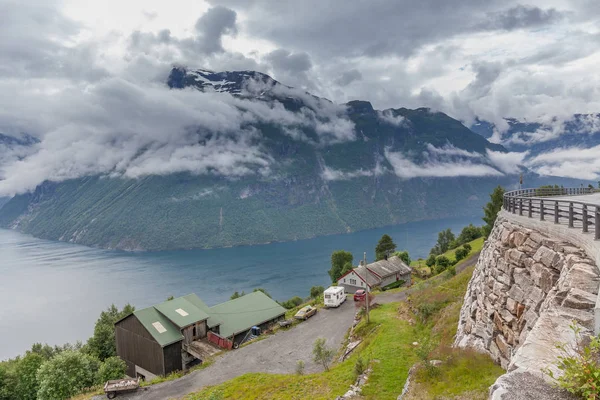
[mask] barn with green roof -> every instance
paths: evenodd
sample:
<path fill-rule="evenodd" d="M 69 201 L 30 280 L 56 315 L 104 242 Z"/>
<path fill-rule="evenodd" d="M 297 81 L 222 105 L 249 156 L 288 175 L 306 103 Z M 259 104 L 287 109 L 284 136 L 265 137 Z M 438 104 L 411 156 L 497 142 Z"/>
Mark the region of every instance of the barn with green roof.
<path fill-rule="evenodd" d="M 160 375 L 166 375 L 174 371 L 185 369 L 203 360 L 224 348 L 236 347 L 247 338 L 252 327 L 258 326 L 264 329 L 284 317 L 285 309 L 262 292 L 257 291 L 209 308 L 195 293 L 177 298 L 143 309 L 139 310 L 115 323 L 115 337 L 118 356 L 126 362 L 128 375 L 133 377 L 140 376 L 147 379 Z"/>

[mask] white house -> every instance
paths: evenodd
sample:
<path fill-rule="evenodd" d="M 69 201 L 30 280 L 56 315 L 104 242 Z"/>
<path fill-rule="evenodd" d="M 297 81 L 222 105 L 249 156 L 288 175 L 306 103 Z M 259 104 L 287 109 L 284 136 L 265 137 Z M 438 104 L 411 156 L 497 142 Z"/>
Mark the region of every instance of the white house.
<path fill-rule="evenodd" d="M 359 289 L 366 289 L 368 285 L 370 291 L 375 287 L 384 287 L 400 280 L 404 281 L 404 285 L 410 285 L 412 269 L 396 256 L 387 259 L 378 261 L 370 264 L 357 267 L 343 275 L 338 280 L 338 286 L 343 286 L 347 292 L 352 293 Z"/>

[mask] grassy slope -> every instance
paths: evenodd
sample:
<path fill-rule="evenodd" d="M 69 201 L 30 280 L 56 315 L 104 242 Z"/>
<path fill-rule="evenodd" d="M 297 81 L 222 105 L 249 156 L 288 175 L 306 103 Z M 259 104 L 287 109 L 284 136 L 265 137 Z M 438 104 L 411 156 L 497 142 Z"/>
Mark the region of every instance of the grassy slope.
<path fill-rule="evenodd" d="M 186 400 L 232 399 L 331 399 L 344 393 L 355 380 L 354 366 L 358 357 L 373 360 L 373 371 L 363 391 L 364 399 L 395 399 L 401 391 L 410 368 L 418 359 L 412 345 L 414 341 L 421 342 L 428 336 L 436 344 L 430 357 L 445 360 L 434 376 L 430 376 L 423 370 L 418 372 L 415 379 L 418 389 L 415 399 L 428 399 L 461 394 L 465 398 L 485 398 L 489 386 L 503 371 L 486 356 L 464 351 L 449 349 L 456 331 L 460 309 L 473 268 L 471 267 L 453 277 L 445 273 L 431 285 L 427 285 L 411 295 L 409 303 L 414 310 L 424 303 L 438 302 L 439 310 L 425 321 L 410 325 L 408 319 L 419 320 L 417 316 L 411 314 L 405 303 L 390 303 L 374 309 L 371 314 L 371 322 L 368 326 L 363 320 L 356 330 L 357 334 L 364 336 L 364 342 L 347 361 L 332 366 L 331 371 L 306 375 L 278 375 L 258 373 L 247 374 L 217 386 L 208 388 L 188 396 Z"/>

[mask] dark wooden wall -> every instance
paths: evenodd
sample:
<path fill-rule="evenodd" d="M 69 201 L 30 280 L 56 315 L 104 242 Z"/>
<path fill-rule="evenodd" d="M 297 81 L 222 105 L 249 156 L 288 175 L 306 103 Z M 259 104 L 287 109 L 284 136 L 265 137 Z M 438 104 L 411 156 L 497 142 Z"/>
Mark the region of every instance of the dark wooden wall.
<path fill-rule="evenodd" d="M 115 326 L 115 335 L 117 351 L 117 355 L 126 362 L 128 368 L 127 373 L 130 376 L 135 376 L 135 372 L 134 365 L 137 365 L 157 375 L 163 375 L 165 372 L 163 358 L 163 350 L 161 347 L 133 314 L 128 317 L 118 322 Z M 179 359 L 181 360 L 181 356 L 179 353 Z M 181 369 L 181 362 L 179 367 Z"/>
<path fill-rule="evenodd" d="M 164 374 L 167 375 L 172 372 L 182 370 L 183 367 L 182 362 L 182 343 L 183 342 L 179 341 L 163 348 L 164 366 Z"/>

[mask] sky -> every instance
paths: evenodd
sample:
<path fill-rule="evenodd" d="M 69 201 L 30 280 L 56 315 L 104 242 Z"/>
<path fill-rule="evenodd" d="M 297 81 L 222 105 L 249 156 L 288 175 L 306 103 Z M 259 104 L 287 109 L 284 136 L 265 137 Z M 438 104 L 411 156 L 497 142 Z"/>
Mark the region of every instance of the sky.
<path fill-rule="evenodd" d="M 215 70 L 254 70 L 266 73 L 281 82 L 342 104 L 353 99 L 369 100 L 377 109 L 427 107 L 447 113 L 469 125 L 476 117 L 495 123 L 499 134 L 508 127 L 504 117 L 551 123 L 547 131 L 560 135 L 560 124 L 575 113 L 600 112 L 600 8 L 595 0 L 454 0 L 368 0 L 345 1 L 291 0 L 181 0 L 165 1 L 0 0 L 0 133 L 11 135 L 31 134 L 41 141 L 32 151 L 14 146 L 0 155 L 0 196 L 31 190 L 45 179 L 59 180 L 99 173 L 135 177 L 150 173 L 166 173 L 188 170 L 199 174 L 215 170 L 225 175 L 241 176 L 251 171 L 268 174 L 272 160 L 253 143 L 255 132 L 236 136 L 248 120 L 296 121 L 280 109 L 261 110 L 223 95 L 168 91 L 163 84 L 173 64 Z M 332 107 L 317 116 L 304 116 L 303 124 L 327 123 L 319 128 L 339 140 L 354 140 L 354 131 L 339 109 Z M 557 174 L 579 148 L 566 149 L 528 161 L 528 166 L 539 172 Z M 425 167 L 430 173 L 416 172 L 408 176 L 438 176 L 445 169 L 443 161 L 414 166 L 399 154 L 390 155 L 390 162 L 404 172 Z M 524 162 L 527 154 L 512 154 L 499 161 L 499 156 L 488 156 L 497 172 L 513 171 L 515 162 Z M 191 125 L 222 133 L 201 149 L 188 133 Z M 588 161 L 600 158 L 600 149 L 594 148 L 585 153 Z M 600 165 L 589 170 L 590 180 L 599 177 Z M 569 166 L 567 176 L 575 174 L 583 164 Z M 327 176 L 362 176 L 362 171 Z M 149 149 L 145 157 L 137 157 L 140 149 Z M 393 124 L 393 115 L 381 115 Z M 469 168 L 460 168 L 457 173 L 463 175 Z M 478 166 L 476 176 L 486 170 Z"/>

